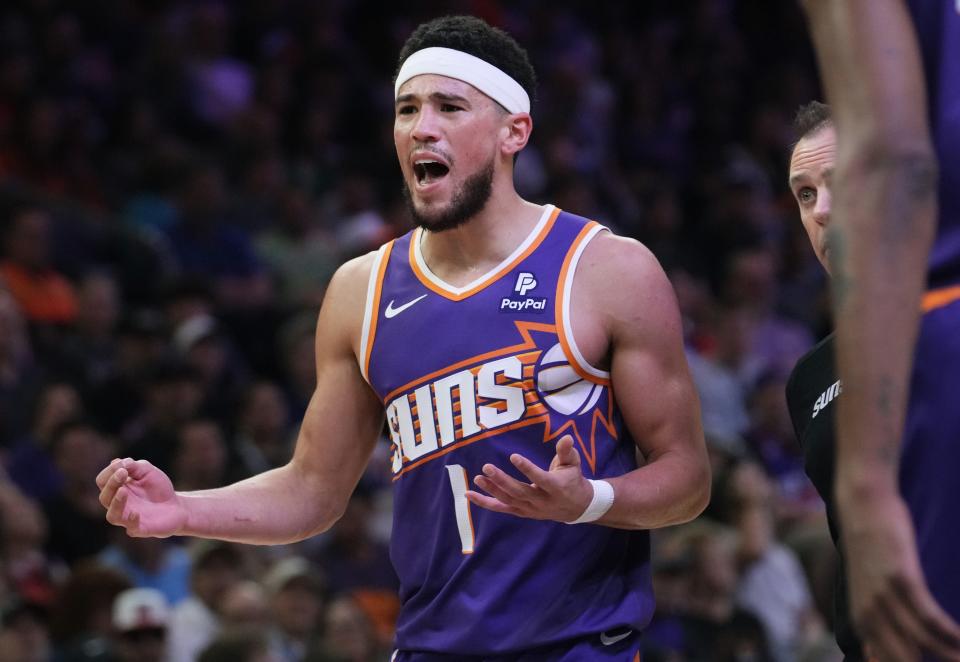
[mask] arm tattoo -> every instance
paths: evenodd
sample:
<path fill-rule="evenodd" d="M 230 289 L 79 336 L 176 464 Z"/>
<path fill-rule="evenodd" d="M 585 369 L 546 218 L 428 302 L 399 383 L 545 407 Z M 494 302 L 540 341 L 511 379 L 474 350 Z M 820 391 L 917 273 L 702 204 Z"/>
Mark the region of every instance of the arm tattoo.
<path fill-rule="evenodd" d="M 849 270 L 846 232 L 834 223 L 828 230 L 827 244 L 831 252 L 831 264 L 832 270 L 831 285 L 834 307 L 838 315 L 845 308 L 854 285 L 852 277 Z"/>
<path fill-rule="evenodd" d="M 880 380 L 879 386 L 880 388 L 876 403 L 877 412 L 881 419 L 888 423 L 889 428 L 894 432 L 893 437 L 887 437 L 877 449 L 879 459 L 891 466 L 898 466 L 901 448 L 900 430 L 903 425 L 898 425 L 896 420 L 890 420 L 890 416 L 894 413 L 894 406 L 897 396 L 894 390 L 894 380 L 888 375 L 884 375 Z"/>

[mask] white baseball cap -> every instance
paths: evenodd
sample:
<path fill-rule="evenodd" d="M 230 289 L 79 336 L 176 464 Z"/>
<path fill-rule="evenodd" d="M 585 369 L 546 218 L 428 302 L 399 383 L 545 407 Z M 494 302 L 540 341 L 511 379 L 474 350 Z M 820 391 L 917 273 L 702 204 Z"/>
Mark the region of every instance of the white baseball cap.
<path fill-rule="evenodd" d="M 154 628 L 165 628 L 169 620 L 169 608 L 166 598 L 160 591 L 150 588 L 133 588 L 122 592 L 118 595 L 113 604 L 112 619 L 115 629 L 122 632 L 134 630 Z"/>

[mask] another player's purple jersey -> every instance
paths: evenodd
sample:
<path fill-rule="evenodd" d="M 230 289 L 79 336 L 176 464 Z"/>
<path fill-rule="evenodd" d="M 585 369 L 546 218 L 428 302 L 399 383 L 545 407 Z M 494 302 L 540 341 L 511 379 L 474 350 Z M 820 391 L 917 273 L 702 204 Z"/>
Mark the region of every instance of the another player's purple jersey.
<path fill-rule="evenodd" d="M 936 239 L 929 260 L 930 288 L 960 284 L 960 0 L 909 0 L 909 5 L 917 32 L 925 71 L 932 136 L 940 165 L 939 204 L 939 222 Z"/>
<path fill-rule="evenodd" d="M 422 232 L 418 229 L 380 248 L 369 284 L 361 350 L 361 371 L 384 403 L 393 444 L 394 508 L 391 555 L 401 581 L 401 608 L 396 642 L 399 649 L 479 655 L 518 651 L 626 626 L 641 630 L 649 622 L 654 606 L 649 577 L 649 534 L 591 524 L 575 525 L 525 519 L 472 506 L 463 494 L 487 462 L 527 482 L 508 460 L 516 452 L 546 469 L 555 454 L 555 442 L 565 434 L 573 435 L 587 477 L 615 477 L 636 468 L 635 448 L 612 398 L 609 374 L 586 363 L 573 340 L 569 316 L 571 287 L 581 253 L 602 226 L 548 206 L 534 230 L 509 258 L 488 274 L 465 287 L 450 286 L 431 272 L 418 248 Z"/>

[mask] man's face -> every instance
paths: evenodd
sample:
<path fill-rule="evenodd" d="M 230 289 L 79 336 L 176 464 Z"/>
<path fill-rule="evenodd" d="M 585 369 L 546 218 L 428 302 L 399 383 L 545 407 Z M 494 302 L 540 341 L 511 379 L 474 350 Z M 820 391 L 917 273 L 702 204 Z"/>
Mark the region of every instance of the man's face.
<path fill-rule="evenodd" d="M 491 99 L 467 83 L 440 75 L 424 74 L 410 79 L 400 87 L 395 110 L 394 139 L 402 171 L 409 206 L 417 224 L 433 231 L 440 231 L 458 226 L 482 210 L 491 194 L 501 132 L 505 130 L 504 120 L 507 116 Z"/>
<path fill-rule="evenodd" d="M 836 155 L 836 135 L 834 127 L 829 124 L 814 133 L 800 140 L 795 147 L 790 163 L 789 184 L 792 192 L 798 203 L 802 222 L 818 259 L 827 271 L 830 272 L 829 260 L 830 254 L 827 238 L 831 208 L 831 192 L 830 188 Z"/>

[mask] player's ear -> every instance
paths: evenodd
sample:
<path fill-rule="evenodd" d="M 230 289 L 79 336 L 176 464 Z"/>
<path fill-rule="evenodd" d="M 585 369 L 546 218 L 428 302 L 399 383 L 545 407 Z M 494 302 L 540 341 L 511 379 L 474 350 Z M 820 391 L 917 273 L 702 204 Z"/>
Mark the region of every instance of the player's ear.
<path fill-rule="evenodd" d="M 504 117 L 504 124 L 501 133 L 503 138 L 501 144 L 501 151 L 503 155 L 512 157 L 521 151 L 526 145 L 532 132 L 532 119 L 529 113 L 522 112 L 509 114 Z"/>

